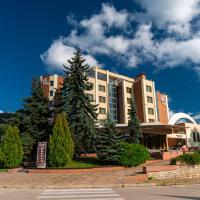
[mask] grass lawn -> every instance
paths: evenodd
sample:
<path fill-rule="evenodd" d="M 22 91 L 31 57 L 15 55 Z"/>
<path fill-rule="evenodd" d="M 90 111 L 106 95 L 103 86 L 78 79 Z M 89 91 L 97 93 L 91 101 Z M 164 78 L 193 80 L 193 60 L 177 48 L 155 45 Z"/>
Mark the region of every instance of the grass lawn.
<path fill-rule="evenodd" d="M 99 161 L 95 158 L 82 158 L 78 160 L 72 160 L 71 162 L 67 163 L 68 164 L 64 167 L 61 168 L 65 169 L 77 169 L 92 168 L 100 166 L 105 166 L 106 164 Z M 49 168 L 48 166 L 47 168 Z"/>
<path fill-rule="evenodd" d="M 75 160 L 74 160 L 68 163 L 65 168 L 77 168 L 75 169 L 81 168 L 79 169 L 86 168 L 91 168 L 106 165 L 102 163 L 95 158 L 81 158 L 83 159 Z"/>
<path fill-rule="evenodd" d="M 9 170 L 5 169 L 0 169 L 0 173 L 3 172 L 7 172 Z"/>

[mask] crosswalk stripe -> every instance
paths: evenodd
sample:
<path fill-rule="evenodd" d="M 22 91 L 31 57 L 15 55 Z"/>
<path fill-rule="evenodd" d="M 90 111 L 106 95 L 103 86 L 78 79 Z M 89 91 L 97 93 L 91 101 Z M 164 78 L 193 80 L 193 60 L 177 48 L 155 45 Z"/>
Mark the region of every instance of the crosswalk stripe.
<path fill-rule="evenodd" d="M 116 192 L 109 188 L 102 188 L 96 189 L 91 188 L 93 189 L 48 189 L 43 191 L 37 198 L 38 199 L 60 199 L 58 200 L 64 199 L 83 200 L 123 200 L 123 198 L 120 198 L 119 194 L 116 193 Z"/>

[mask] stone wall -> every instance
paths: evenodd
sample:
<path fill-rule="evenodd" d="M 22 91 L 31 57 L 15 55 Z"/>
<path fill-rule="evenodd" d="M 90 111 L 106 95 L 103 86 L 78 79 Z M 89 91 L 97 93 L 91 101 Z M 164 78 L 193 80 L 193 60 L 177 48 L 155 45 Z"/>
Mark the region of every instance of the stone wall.
<path fill-rule="evenodd" d="M 169 171 L 162 171 L 148 172 L 148 177 L 151 177 L 157 179 L 177 179 L 200 178 L 200 165 L 197 165 L 193 166 L 179 166 L 177 169 Z"/>

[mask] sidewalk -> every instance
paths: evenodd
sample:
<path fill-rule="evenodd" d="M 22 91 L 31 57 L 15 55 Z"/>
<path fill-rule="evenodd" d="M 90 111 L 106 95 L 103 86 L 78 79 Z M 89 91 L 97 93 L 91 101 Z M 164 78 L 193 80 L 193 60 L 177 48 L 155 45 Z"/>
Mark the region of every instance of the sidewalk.
<path fill-rule="evenodd" d="M 133 168 L 126 168 L 110 171 L 97 171 L 95 174 L 94 172 L 65 174 L 48 174 L 40 173 L 42 174 L 26 173 L 19 172 L 17 173 L 0 173 L 0 188 L 21 188 L 25 189 L 32 188 L 64 188 L 95 187 L 103 187 L 107 186 L 112 187 L 117 187 L 130 186 L 138 184 L 142 185 L 145 184 L 149 185 L 148 179 L 146 174 L 142 174 L 143 166 L 155 165 L 158 163 L 149 163 Z"/>

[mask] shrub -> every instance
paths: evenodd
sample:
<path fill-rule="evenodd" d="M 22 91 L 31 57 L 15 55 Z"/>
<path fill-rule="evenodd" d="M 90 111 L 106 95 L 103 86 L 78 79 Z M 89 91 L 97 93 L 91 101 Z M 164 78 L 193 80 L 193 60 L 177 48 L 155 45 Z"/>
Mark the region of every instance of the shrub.
<path fill-rule="evenodd" d="M 176 158 L 176 161 L 181 161 L 179 162 L 187 164 L 191 165 L 200 164 L 200 153 L 196 152 L 192 154 L 184 154 Z"/>
<path fill-rule="evenodd" d="M 143 163 L 150 158 L 148 151 L 143 145 L 137 144 L 131 144 L 124 142 L 123 145 L 123 150 L 120 159 L 120 164 L 127 167 L 130 167 L 139 165 Z"/>
<path fill-rule="evenodd" d="M 66 115 L 63 113 L 59 114 L 58 115 L 53 129 L 53 133 L 50 137 L 49 144 L 49 164 L 53 167 L 64 167 L 72 159 L 74 151 L 74 145 L 70 129 L 68 123 L 66 119 Z"/>
<path fill-rule="evenodd" d="M 19 135 L 19 131 L 17 127 L 13 127 L 9 125 L 3 130 L 5 130 L 5 134 L 3 138 L 0 151 L 0 158 L 1 164 L 3 167 L 10 168 L 18 167 L 22 163 L 23 155 L 23 149 L 21 139 Z"/>

